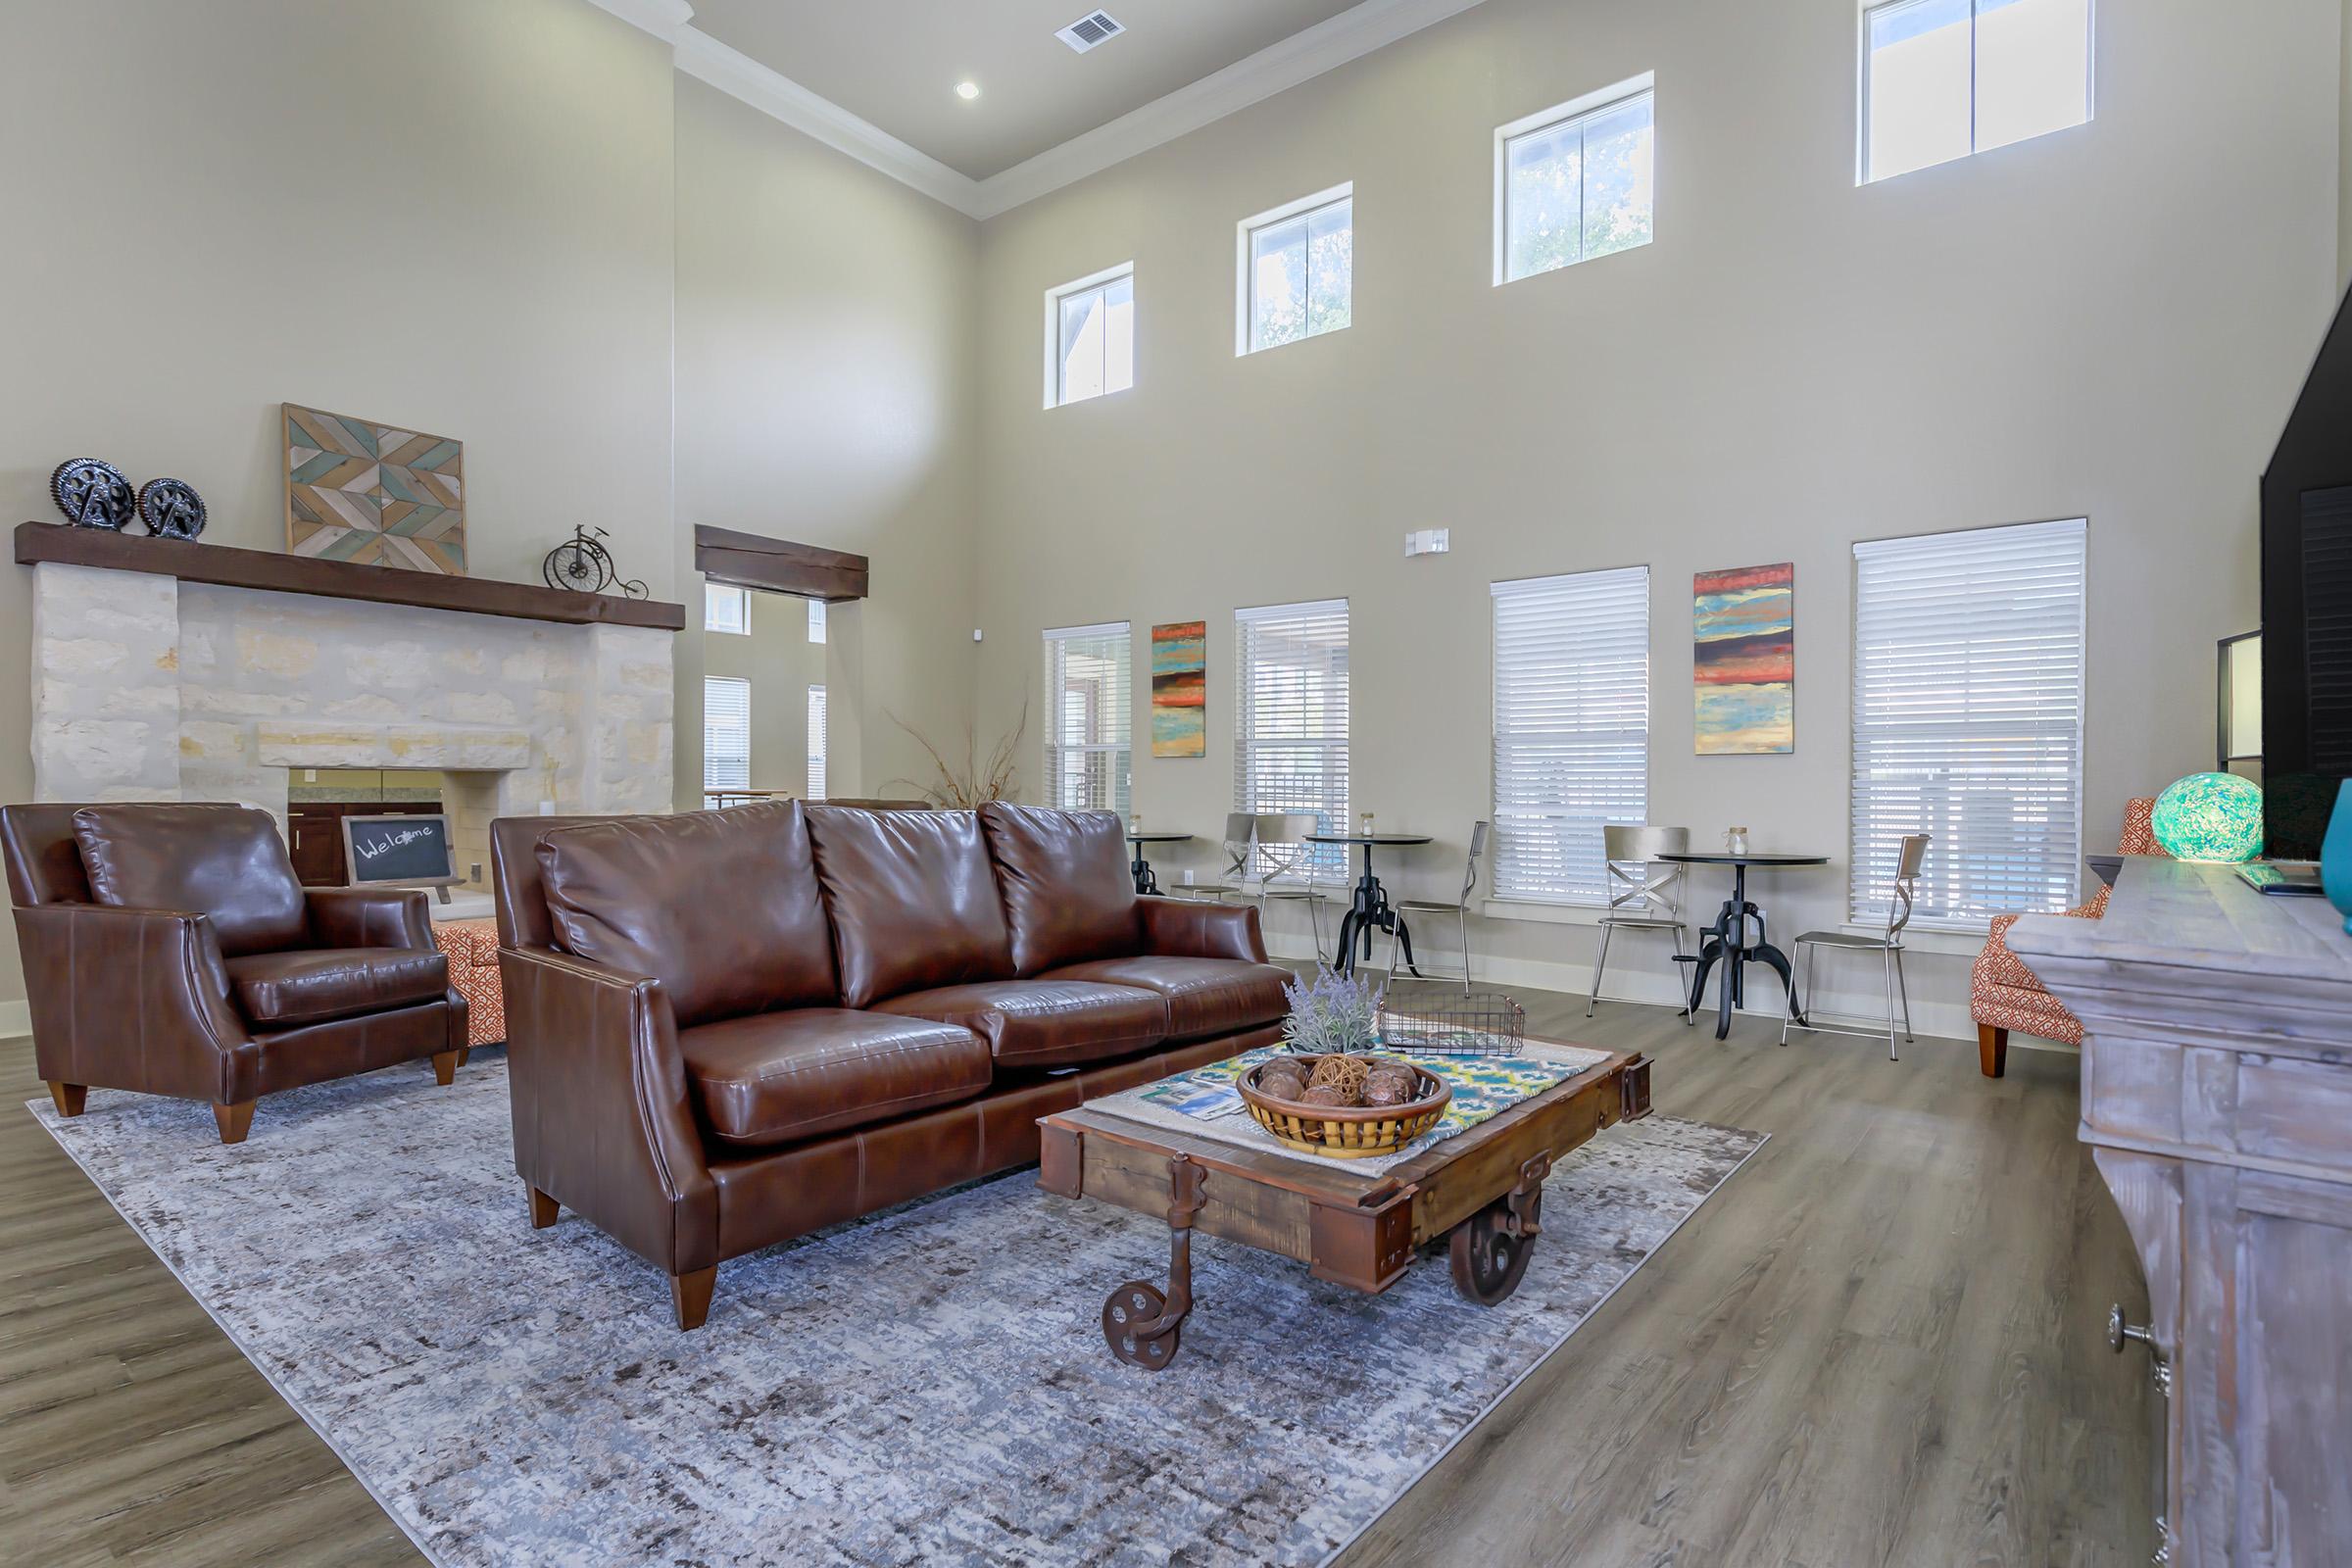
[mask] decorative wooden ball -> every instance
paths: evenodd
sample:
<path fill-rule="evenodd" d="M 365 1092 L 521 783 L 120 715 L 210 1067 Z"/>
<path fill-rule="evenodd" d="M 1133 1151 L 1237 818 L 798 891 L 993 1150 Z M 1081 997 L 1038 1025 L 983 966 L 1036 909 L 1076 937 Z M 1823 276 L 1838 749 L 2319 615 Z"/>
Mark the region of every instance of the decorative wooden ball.
<path fill-rule="evenodd" d="M 1274 1099 L 1293 1102 L 1298 1101 L 1305 1089 L 1305 1081 L 1297 1070 L 1286 1066 L 1266 1069 L 1258 1076 L 1255 1086 L 1258 1092 Z"/>
<path fill-rule="evenodd" d="M 1345 1055 L 1326 1056 L 1317 1064 L 1309 1081 L 1309 1087 L 1330 1086 L 1339 1088 L 1345 1097 L 1341 1103 L 1358 1103 L 1363 1087 L 1369 1075 L 1369 1066 L 1362 1058 Z"/>
<path fill-rule="evenodd" d="M 1368 1106 L 1393 1106 L 1409 1102 L 1413 1099 L 1412 1092 L 1392 1076 L 1382 1076 L 1368 1080 L 1362 1093 L 1362 1102 Z"/>
<path fill-rule="evenodd" d="M 1347 1092 L 1335 1084 L 1324 1083 L 1311 1086 L 1302 1091 L 1298 1102 L 1305 1104 L 1337 1108 L 1352 1106 L 1355 1102 Z"/>

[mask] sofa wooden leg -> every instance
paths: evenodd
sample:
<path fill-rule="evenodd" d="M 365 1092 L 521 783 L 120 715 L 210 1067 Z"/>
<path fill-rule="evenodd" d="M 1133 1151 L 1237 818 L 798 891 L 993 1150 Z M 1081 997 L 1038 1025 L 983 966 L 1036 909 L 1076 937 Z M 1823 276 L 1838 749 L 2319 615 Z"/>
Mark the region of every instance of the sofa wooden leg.
<path fill-rule="evenodd" d="M 239 1102 L 227 1104 L 217 1103 L 213 1105 L 221 1143 L 225 1145 L 241 1144 L 247 1137 L 258 1102 L 254 1099 Z"/>
<path fill-rule="evenodd" d="M 453 1084 L 456 1072 L 464 1059 L 465 1052 L 457 1050 L 432 1054 L 431 1060 L 438 1085 L 447 1086 Z"/>
<path fill-rule="evenodd" d="M 1983 1075 L 1989 1078 L 2001 1078 L 2004 1074 L 2009 1030 L 1980 1023 L 1978 1027 L 1979 1032 L 1981 1070 Z"/>
<path fill-rule="evenodd" d="M 716 1270 L 713 1266 L 671 1277 L 670 1282 L 677 1326 L 681 1332 L 699 1329 L 706 1321 L 713 1293 Z"/>
<path fill-rule="evenodd" d="M 86 1102 L 87 1086 L 49 1081 L 48 1087 L 58 1113 L 66 1118 L 76 1117 L 83 1113 Z"/>
<path fill-rule="evenodd" d="M 526 1186 L 529 1202 L 530 1222 L 534 1229 L 545 1229 L 557 1223 L 560 1213 L 560 1205 L 557 1200 L 535 1188 Z"/>

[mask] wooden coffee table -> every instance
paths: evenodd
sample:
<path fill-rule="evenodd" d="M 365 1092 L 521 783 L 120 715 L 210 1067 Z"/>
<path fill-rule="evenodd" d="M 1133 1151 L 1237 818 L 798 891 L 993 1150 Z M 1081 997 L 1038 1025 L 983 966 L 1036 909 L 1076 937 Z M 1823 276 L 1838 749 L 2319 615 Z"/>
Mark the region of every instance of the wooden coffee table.
<path fill-rule="evenodd" d="M 1083 1107 L 1042 1118 L 1041 1188 L 1063 1198 L 1090 1198 L 1165 1218 L 1171 1232 L 1168 1288 L 1139 1279 L 1119 1286 L 1104 1302 L 1102 1322 L 1106 1343 L 1117 1359 L 1152 1371 L 1167 1367 L 1178 1352 L 1181 1325 L 1193 1307 L 1189 1238 L 1196 1229 L 1308 1263 L 1311 1275 L 1375 1295 L 1391 1287 L 1423 1252 L 1446 1243 L 1456 1289 L 1474 1303 L 1497 1304 L 1518 1287 L 1540 1229 L 1541 1190 L 1553 1162 L 1610 1125 L 1650 1113 L 1649 1061 L 1638 1054 L 1617 1054 L 1383 1172 L 1369 1175 L 1290 1153 L 1268 1137 L 1262 1151 Z"/>

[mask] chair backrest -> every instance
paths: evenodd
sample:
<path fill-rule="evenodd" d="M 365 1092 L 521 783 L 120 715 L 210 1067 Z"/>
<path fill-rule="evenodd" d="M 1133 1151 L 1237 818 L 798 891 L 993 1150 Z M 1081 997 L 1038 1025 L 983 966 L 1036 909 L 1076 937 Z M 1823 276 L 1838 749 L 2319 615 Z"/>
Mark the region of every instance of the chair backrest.
<path fill-rule="evenodd" d="M 1315 847 L 1303 844 L 1304 835 L 1320 830 L 1320 818 L 1313 812 L 1261 812 L 1255 814 L 1255 839 L 1263 875 L 1270 879 L 1298 876 L 1303 870 L 1311 874 Z"/>
<path fill-rule="evenodd" d="M 1234 811 L 1226 815 L 1222 841 L 1225 863 L 1222 875 L 1228 880 L 1237 882 L 1246 878 L 1256 830 L 1257 817 L 1253 812 Z"/>
<path fill-rule="evenodd" d="M 1679 913 L 1679 887 L 1685 868 L 1678 863 L 1653 876 L 1650 865 L 1661 855 L 1687 853 L 1690 831 L 1684 827 L 1609 824 L 1603 828 L 1608 912 L 1623 914 L 1647 914 L 1657 910 L 1672 919 Z"/>
<path fill-rule="evenodd" d="M 1486 820 L 1477 820 L 1473 825 L 1466 861 L 1465 875 L 1460 899 L 1465 905 L 1478 883 L 1480 862 L 1486 850 L 1492 825 Z"/>
<path fill-rule="evenodd" d="M 1888 908 L 1886 935 L 1890 942 L 1906 927 L 1912 913 L 1917 882 L 1932 836 L 1923 833 L 1904 836 L 1900 843 L 1897 867 Z"/>

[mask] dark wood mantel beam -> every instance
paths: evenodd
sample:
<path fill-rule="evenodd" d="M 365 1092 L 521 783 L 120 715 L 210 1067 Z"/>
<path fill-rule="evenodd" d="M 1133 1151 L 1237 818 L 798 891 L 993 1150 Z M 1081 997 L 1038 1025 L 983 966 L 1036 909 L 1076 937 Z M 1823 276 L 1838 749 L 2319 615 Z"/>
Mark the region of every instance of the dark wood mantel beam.
<path fill-rule="evenodd" d="M 862 599 L 868 596 L 868 560 L 864 556 L 700 524 L 695 528 L 696 568 L 711 581 L 837 603 Z"/>

